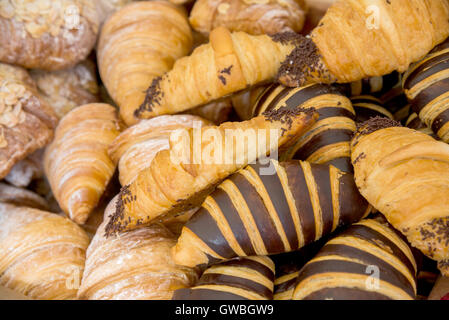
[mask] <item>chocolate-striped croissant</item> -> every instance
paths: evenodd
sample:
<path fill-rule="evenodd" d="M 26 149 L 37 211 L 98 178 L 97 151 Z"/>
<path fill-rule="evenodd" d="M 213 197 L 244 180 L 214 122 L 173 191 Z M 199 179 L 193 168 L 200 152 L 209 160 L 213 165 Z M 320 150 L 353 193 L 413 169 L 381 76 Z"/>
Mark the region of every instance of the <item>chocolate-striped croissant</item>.
<path fill-rule="evenodd" d="M 431 136 L 437 140 L 440 140 L 438 136 L 433 132 L 431 128 L 429 128 L 426 124 L 422 122 L 418 115 L 416 113 L 412 113 L 408 118 L 405 124 L 407 127 L 418 131 L 422 132 Z"/>
<path fill-rule="evenodd" d="M 108 155 L 107 151 L 109 146 L 120 132 L 121 126 L 116 109 L 108 104 L 89 104 L 74 109 L 61 120 L 55 132 L 55 138 L 50 146 L 46 150 L 44 160 L 44 168 L 52 190 L 61 208 L 75 222 L 82 224 L 87 220 L 90 213 L 97 204 L 115 170 L 115 165 Z"/>
<path fill-rule="evenodd" d="M 269 257 L 263 256 L 254 256 L 250 257 L 237 258 L 214 265 L 206 269 L 194 287 L 190 288 L 176 290 L 173 296 L 172 300 L 273 300 L 273 294 L 275 267 L 273 262 Z"/>
<path fill-rule="evenodd" d="M 382 106 L 382 102 L 377 98 L 373 96 L 367 95 L 363 95 L 361 96 L 357 96 L 351 97 L 351 101 L 356 115 L 355 120 L 356 123 L 363 123 L 371 118 L 378 117 L 386 117 L 394 120 L 394 117 L 387 109 Z"/>
<path fill-rule="evenodd" d="M 350 162 L 350 140 L 356 129 L 354 121 L 355 113 L 350 100 L 342 94 L 338 88 L 334 86 L 323 84 L 315 84 L 296 88 L 290 88 L 279 85 L 273 85 L 258 93 L 256 102 L 248 106 L 251 110 L 248 114 L 255 116 L 259 115 L 266 111 L 278 109 L 283 107 L 292 108 L 315 108 L 320 117 L 311 129 L 295 142 L 294 146 L 290 148 L 281 156 L 281 160 L 287 160 L 291 159 L 304 160 L 314 163 L 323 164 L 331 164 L 346 172 L 352 172 L 352 166 Z"/>
<path fill-rule="evenodd" d="M 361 80 L 355 81 L 349 84 L 349 90 L 348 94 L 352 97 L 363 95 L 372 95 L 376 97 L 379 97 L 386 93 L 397 86 L 401 85 L 402 76 L 400 73 L 395 71 L 387 75 L 367 78 Z"/>
<path fill-rule="evenodd" d="M 270 165 L 276 172 L 263 172 L 260 164 L 249 165 L 223 182 L 204 202 L 201 208 L 185 225 L 177 244 L 172 250 L 176 263 L 188 266 L 208 264 L 238 256 L 267 255 L 293 251 L 313 242 L 335 230 L 338 226 L 358 221 L 368 214 L 371 208 L 364 198 L 360 195 L 354 182 L 352 174 L 343 172 L 330 165 L 321 165 L 298 161 L 282 162 L 271 160 Z"/>
<path fill-rule="evenodd" d="M 361 194 L 377 209 L 382 213 L 395 228 L 404 234 L 412 245 L 420 250 L 431 259 L 438 261 L 438 265 L 443 274 L 449 275 L 449 144 L 436 140 L 424 133 L 400 126 L 397 122 L 384 118 L 373 118 L 361 126 L 351 143 L 351 156 L 354 166 L 354 177 Z"/>
<path fill-rule="evenodd" d="M 367 219 L 353 225 L 345 231 L 326 243 L 317 255 L 302 268 L 298 275 L 296 287 L 293 294 L 293 300 L 411 300 L 416 298 L 416 284 L 417 264 L 409 245 L 387 223 L 372 219 Z"/>
<path fill-rule="evenodd" d="M 449 143 L 449 105 L 448 101 L 449 93 L 449 39 L 434 49 L 434 50 L 421 61 L 413 65 L 404 76 L 403 85 L 406 94 L 411 103 L 412 110 L 418 114 L 421 120 L 429 127 L 445 142 Z"/>

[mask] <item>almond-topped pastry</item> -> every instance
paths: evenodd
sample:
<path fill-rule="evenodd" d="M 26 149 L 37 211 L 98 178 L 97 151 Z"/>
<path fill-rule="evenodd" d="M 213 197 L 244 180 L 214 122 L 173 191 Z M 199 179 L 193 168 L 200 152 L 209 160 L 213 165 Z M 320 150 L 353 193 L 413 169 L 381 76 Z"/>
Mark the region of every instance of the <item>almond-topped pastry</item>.
<path fill-rule="evenodd" d="M 99 25 L 99 20 L 95 1 L 87 0 L 30 0 L 26 1 L 20 0 L 1 0 L 0 5 L 0 61 L 16 64 L 28 68 L 36 68 L 48 70 L 62 69 L 71 66 L 85 59 L 95 44 Z"/>
<path fill-rule="evenodd" d="M 100 101 L 99 94 L 99 89 L 96 72 L 96 65 L 90 60 L 86 60 L 71 68 L 55 71 L 31 70 L 30 74 L 37 86 L 39 92 L 44 99 L 54 110 L 58 117 L 61 118 L 71 110 L 76 107 L 83 105 Z"/>
<path fill-rule="evenodd" d="M 56 126 L 57 118 L 53 111 L 39 95 L 33 81 L 25 69 L 7 64 L 0 63 L 0 179 L 5 177 L 14 165 L 21 160 L 38 149 L 44 147 L 51 140 L 53 133 L 53 128 Z"/>

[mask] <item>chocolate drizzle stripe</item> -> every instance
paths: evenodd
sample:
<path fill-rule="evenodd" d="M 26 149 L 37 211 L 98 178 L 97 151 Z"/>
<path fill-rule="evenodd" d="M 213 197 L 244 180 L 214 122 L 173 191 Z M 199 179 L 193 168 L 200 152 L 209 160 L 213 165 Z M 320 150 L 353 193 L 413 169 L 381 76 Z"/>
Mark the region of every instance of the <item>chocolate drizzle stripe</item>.
<path fill-rule="evenodd" d="M 262 199 L 258 193 L 256 188 L 241 174 L 238 173 L 233 176 L 233 181 L 239 190 L 248 207 L 257 227 L 258 231 L 261 236 L 268 254 L 274 254 L 284 252 L 285 248 L 282 239 L 278 233 L 275 225 L 271 218 L 267 209 Z"/>
<path fill-rule="evenodd" d="M 296 285 L 297 280 L 298 279 L 294 278 L 287 281 L 286 281 L 274 286 L 274 293 L 277 294 L 288 291 L 289 290 L 294 289 L 294 288 Z"/>
<path fill-rule="evenodd" d="M 217 223 L 210 214 L 206 208 L 201 207 L 198 212 L 194 214 L 190 220 L 186 223 L 185 227 L 189 229 L 196 235 L 211 249 L 219 255 L 225 258 L 231 258 L 236 255 L 234 251 L 230 246 L 218 227 Z"/>
<path fill-rule="evenodd" d="M 334 219 L 334 213 L 332 201 L 332 191 L 330 178 L 329 167 L 318 165 L 311 164 L 311 171 L 316 184 L 319 202 L 321 208 L 322 224 L 323 222 L 322 231 L 322 236 L 326 235 L 332 232 Z"/>
<path fill-rule="evenodd" d="M 259 178 L 267 191 L 274 208 L 281 223 L 292 250 L 297 249 L 299 245 L 299 241 L 297 235 L 295 226 L 287 199 L 284 190 L 283 186 L 277 173 L 270 175 L 258 175 Z M 260 172 L 260 163 L 255 165 L 251 165 L 255 172 Z"/>
<path fill-rule="evenodd" d="M 398 282 L 398 283 L 402 283 L 400 287 L 406 289 L 410 293 L 414 294 L 414 284 L 416 288 L 416 283 L 412 284 L 408 278 L 393 266 L 389 264 L 386 260 L 381 259 L 363 250 L 363 248 L 357 248 L 345 245 L 339 244 L 328 244 L 322 248 L 322 249 L 315 258 L 335 255 L 348 258 L 357 260 L 362 262 L 367 265 L 374 265 L 380 268 L 382 271 L 391 275 L 391 277 L 396 277 Z M 415 279 L 414 274 L 410 274 L 411 279 Z"/>
<path fill-rule="evenodd" d="M 321 108 L 317 108 L 317 111 L 319 115 L 319 117 L 318 121 L 333 117 L 346 117 L 353 120 L 355 119 L 355 114 L 345 108 L 335 107 L 323 107 Z"/>
<path fill-rule="evenodd" d="M 217 188 L 212 195 L 213 198 L 219 207 L 223 215 L 228 223 L 235 238 L 238 243 L 247 256 L 256 255 L 255 250 L 252 245 L 251 240 L 238 213 L 229 196 L 223 189 Z"/>
<path fill-rule="evenodd" d="M 273 271 L 270 268 L 263 264 L 253 260 L 245 258 L 237 258 L 227 261 L 222 262 L 218 265 L 220 266 L 235 267 L 246 268 L 251 269 L 259 273 L 271 281 L 274 281 L 275 275 Z"/>
<path fill-rule="evenodd" d="M 369 242 L 378 247 L 380 245 L 373 240 L 380 241 L 391 249 L 393 255 L 399 259 L 407 268 L 412 275 L 415 275 L 415 269 L 412 263 L 405 253 L 393 242 L 388 238 L 379 232 L 364 225 L 357 224 L 352 226 L 347 230 L 343 232 L 340 236 L 350 236 L 359 238 L 364 239 Z M 381 247 L 383 250 L 386 250 Z"/>
<path fill-rule="evenodd" d="M 298 286 L 301 286 L 301 282 L 312 276 L 323 274 L 339 273 L 343 283 L 345 279 L 350 279 L 356 276 L 365 276 L 368 278 L 370 274 L 366 272 L 367 268 L 366 265 L 354 262 L 339 260 L 333 260 L 313 261 L 313 260 L 303 268 L 298 276 Z M 384 270 L 380 269 L 379 279 L 388 283 L 400 289 L 413 298 L 415 297 L 414 291 L 409 288 L 404 288 L 401 282 L 394 276 Z M 383 289 L 380 286 L 379 290 Z"/>
<path fill-rule="evenodd" d="M 257 116 L 261 114 L 266 110 L 264 108 L 262 111 L 262 108 L 265 104 L 270 95 L 280 86 L 276 84 L 272 84 L 272 85 L 265 89 L 261 96 L 257 101 L 256 106 L 254 110 L 253 116 Z"/>
<path fill-rule="evenodd" d="M 304 245 L 314 242 L 316 233 L 315 230 L 315 217 L 306 182 L 303 169 L 299 164 L 299 162 L 283 162 L 279 164 L 284 167 L 287 175 L 289 187 L 294 198 L 298 214 L 298 216 L 304 236 Z"/>
<path fill-rule="evenodd" d="M 404 89 L 408 90 L 412 88 L 420 82 L 424 80 L 428 77 L 436 73 L 445 69 L 449 68 L 449 52 L 445 53 L 432 58 L 418 66 L 411 74 L 407 76 L 407 78 L 404 83 Z"/>
<path fill-rule="evenodd" d="M 324 84 L 316 84 L 302 88 L 298 88 L 294 90 L 297 91 L 287 99 L 285 103 L 290 108 L 294 108 L 298 107 L 302 105 L 309 100 L 318 96 L 328 94 L 333 94 L 337 95 L 342 96 L 341 92 L 333 86 Z"/>
<path fill-rule="evenodd" d="M 190 289 L 187 288 L 183 289 L 179 289 L 175 291 L 172 300 L 232 300 L 249 300 L 249 299 L 233 293 L 208 289 Z"/>
<path fill-rule="evenodd" d="M 392 300 L 391 298 L 383 294 L 377 292 L 371 291 L 366 291 L 359 289 L 355 288 L 337 287 L 332 288 L 325 288 L 314 292 L 304 297 L 302 300 L 323 300 L 327 299 L 338 300 Z"/>
<path fill-rule="evenodd" d="M 329 129 L 322 131 L 315 135 L 295 152 L 294 159 L 306 160 L 313 154 L 322 148 L 334 144 L 344 142 L 350 142 L 354 133 L 350 130 L 346 129 Z"/>
<path fill-rule="evenodd" d="M 290 93 L 292 89 L 287 87 L 284 87 L 282 91 L 277 94 L 268 104 L 264 109 L 262 112 L 273 110 L 278 108 L 279 107 L 279 102 L 286 96 Z"/>
<path fill-rule="evenodd" d="M 433 132 L 437 134 L 442 127 L 447 123 L 449 122 L 449 106 L 448 108 L 435 117 L 435 118 L 432 123 L 432 128 Z"/>
<path fill-rule="evenodd" d="M 431 85 L 421 92 L 412 100 L 411 105 L 413 111 L 419 114 L 422 109 L 431 102 L 440 96 L 447 93 L 449 90 L 449 77 L 439 81 Z"/>
<path fill-rule="evenodd" d="M 383 113 L 378 110 L 373 109 L 364 107 L 353 106 L 356 112 L 356 122 L 361 123 L 366 121 L 370 119 L 370 118 L 379 117 L 388 117 L 387 113 Z"/>
<path fill-rule="evenodd" d="M 369 206 L 368 202 L 361 196 L 355 183 L 353 174 L 347 173 L 340 177 L 339 182 L 339 216 L 339 221 L 338 226 L 347 225 L 358 221 L 362 219 L 366 211 Z"/>
<path fill-rule="evenodd" d="M 222 274 L 207 273 L 202 275 L 196 286 L 207 285 L 221 285 L 243 289 L 243 290 L 253 292 L 266 298 L 267 299 L 273 299 L 273 292 L 268 288 L 261 284 L 251 280 L 244 278 Z"/>
<path fill-rule="evenodd" d="M 353 168 L 350 157 L 341 157 L 339 158 L 335 158 L 323 164 L 328 165 L 332 165 L 340 170 L 344 172 L 351 173 L 353 172 Z"/>

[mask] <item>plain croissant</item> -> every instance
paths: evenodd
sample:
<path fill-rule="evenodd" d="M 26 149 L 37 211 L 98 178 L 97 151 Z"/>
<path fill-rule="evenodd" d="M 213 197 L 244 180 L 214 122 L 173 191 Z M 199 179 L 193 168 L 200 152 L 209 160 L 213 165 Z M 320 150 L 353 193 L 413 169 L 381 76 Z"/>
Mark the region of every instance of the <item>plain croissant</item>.
<path fill-rule="evenodd" d="M 82 224 L 86 221 L 91 211 L 97 204 L 115 170 L 115 165 L 108 155 L 107 151 L 110 145 L 120 132 L 121 126 L 116 109 L 108 104 L 89 104 L 74 109 L 63 118 L 56 129 L 54 141 L 48 147 L 45 154 L 44 165 L 45 171 L 53 192 L 61 208 L 72 219 L 76 222 Z"/>
<path fill-rule="evenodd" d="M 170 149 L 160 151 L 153 159 L 150 166 L 142 171 L 131 184 L 123 187 L 118 198 L 116 211 L 111 219 L 106 229 L 107 234 L 133 229 L 143 224 L 147 224 L 155 218 L 162 219 L 200 205 L 209 192 L 219 183 L 229 175 L 257 159 L 268 155 L 302 135 L 314 122 L 316 115 L 312 110 L 305 110 L 301 109 L 293 110 L 282 108 L 244 122 L 228 122 L 221 125 L 178 131 L 179 136 L 170 141 Z"/>
<path fill-rule="evenodd" d="M 69 219 L 61 216 L 40 210 L 0 203 L 0 284 L 35 299 L 75 299 L 82 275 L 85 261 L 85 253 L 89 243 L 89 238 L 81 228 Z"/>
<path fill-rule="evenodd" d="M 354 166 L 356 183 L 362 195 L 377 209 L 384 215 L 392 225 L 406 236 L 411 245 L 421 250 L 424 254 L 438 262 L 439 267 L 443 274 L 449 275 L 449 147 L 446 143 L 437 141 L 427 134 L 403 127 L 398 123 L 385 118 L 373 118 L 362 125 L 352 141 L 352 152 L 351 156 Z"/>
<path fill-rule="evenodd" d="M 192 36 L 186 13 L 182 8 L 165 1 L 143 1 L 128 4 L 114 14 L 105 22 L 100 35 L 97 53 L 101 77 L 110 95 L 120 108 L 120 113 L 125 122 L 129 125 L 136 123 L 137 119 L 133 115 L 134 110 L 144 101 L 145 91 L 151 83 L 153 79 L 170 70 L 176 60 L 188 54 L 192 46 Z"/>

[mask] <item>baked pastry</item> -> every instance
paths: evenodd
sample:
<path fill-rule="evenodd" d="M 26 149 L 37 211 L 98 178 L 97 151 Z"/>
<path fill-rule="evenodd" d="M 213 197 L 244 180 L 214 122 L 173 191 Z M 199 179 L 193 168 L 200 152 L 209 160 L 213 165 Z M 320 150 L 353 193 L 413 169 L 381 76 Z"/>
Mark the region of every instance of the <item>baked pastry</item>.
<path fill-rule="evenodd" d="M 288 31 L 300 32 L 304 26 L 306 14 L 306 6 L 304 0 L 288 0 L 284 1 L 274 0 L 266 0 L 262 1 L 252 0 L 197 0 L 190 13 L 189 22 L 196 31 L 207 34 L 215 28 L 220 27 L 225 27 L 231 31 L 242 31 L 252 35 L 271 34 Z"/>
<path fill-rule="evenodd" d="M 449 3 L 444 0 L 411 0 L 379 1 L 375 3 L 376 11 L 371 7 L 372 3 L 362 3 L 355 1 L 337 0 L 329 9 L 317 27 L 312 31 L 310 39 L 304 38 L 301 45 L 286 59 L 279 70 L 278 78 L 281 83 L 288 86 L 298 86 L 313 82 L 334 82 L 347 83 L 370 77 L 386 75 L 394 71 L 402 72 L 406 71 L 411 63 L 420 59 L 437 45 L 445 40 L 449 34 Z"/>
<path fill-rule="evenodd" d="M 413 300 L 416 296 L 416 284 L 417 264 L 410 248 L 397 232 L 387 224 L 373 219 L 367 219 L 353 225 L 339 235 L 327 242 L 317 255 L 302 268 L 298 275 L 296 287 L 293 294 L 293 300 Z"/>
<path fill-rule="evenodd" d="M 330 165 L 321 165 L 298 161 L 282 162 L 271 160 L 271 165 L 276 170 L 275 174 L 267 175 L 260 171 L 260 165 L 249 165 L 220 184 L 212 194 L 207 197 L 199 211 L 186 223 L 176 245 L 172 250 L 175 262 L 180 265 L 193 266 L 213 263 L 238 256 L 265 255 L 282 253 L 297 250 L 329 234 L 339 226 L 357 222 L 370 213 L 371 207 L 359 193 L 353 179 L 353 174 L 345 173 Z"/>
<path fill-rule="evenodd" d="M 85 261 L 85 252 L 89 243 L 89 239 L 83 230 L 67 218 L 40 210 L 0 203 L 0 263 L 0 285 L 4 286 L 35 299 L 75 299 L 82 275 Z"/>
<path fill-rule="evenodd" d="M 0 6 L 0 61 L 18 65 L 31 69 L 57 70 L 70 67 L 86 58 L 95 44 L 99 26 L 99 19 L 96 8 L 96 1 L 84 0 L 62 0 L 58 1 L 46 0 L 32 0 L 28 1 L 12 0 L 2 0 Z"/>
<path fill-rule="evenodd" d="M 371 118 L 378 117 L 385 117 L 394 120 L 394 116 L 387 109 L 382 106 L 382 102 L 377 98 L 373 96 L 369 95 L 363 95 L 361 96 L 355 96 L 351 97 L 351 101 L 356 115 L 355 118 L 355 123 L 363 123 Z"/>
<path fill-rule="evenodd" d="M 357 96 L 367 95 L 374 96 L 378 98 L 382 96 L 394 88 L 402 87 L 402 74 L 396 71 L 395 71 L 387 75 L 367 78 L 366 78 L 353 82 L 349 84 L 349 90 L 348 94 L 352 97 Z"/>
<path fill-rule="evenodd" d="M 110 95 L 120 108 L 120 113 L 125 122 L 129 125 L 136 123 L 137 119 L 133 115 L 134 110 L 144 101 L 145 91 L 150 85 L 153 79 L 170 70 L 176 60 L 190 52 L 192 44 L 192 36 L 186 13 L 182 8 L 165 1 L 142 1 L 128 4 L 110 17 L 102 28 L 97 51 L 100 75 Z"/>
<path fill-rule="evenodd" d="M 170 299 L 176 289 L 192 286 L 197 279 L 197 272 L 193 269 L 175 265 L 170 255 L 170 249 L 176 242 L 175 236 L 163 226 L 157 224 L 120 234 L 115 237 L 104 238 L 104 228 L 107 222 L 106 220 L 100 226 L 87 251 L 86 260 L 86 266 L 78 296 L 83 299 L 102 300 L 147 300 Z M 110 215 L 115 208 L 115 199 L 108 206 L 104 213 L 105 219 Z"/>
<path fill-rule="evenodd" d="M 191 288 L 179 289 L 175 291 L 172 300 L 273 300 L 273 294 L 275 267 L 273 262 L 269 257 L 263 256 L 254 256 L 252 257 L 237 258 L 214 265 L 206 269 L 196 284 Z"/>
<path fill-rule="evenodd" d="M 443 274 L 449 275 L 449 199 L 447 195 L 449 191 L 449 147 L 446 143 L 437 141 L 428 135 L 408 128 L 400 127 L 400 123 L 384 118 L 373 118 L 362 125 L 352 141 L 352 152 L 351 156 L 354 166 L 356 183 L 362 195 L 377 209 L 383 214 L 393 226 L 404 234 L 412 245 L 420 250 L 431 259 L 438 261 L 438 265 Z"/>
<path fill-rule="evenodd" d="M 354 121 L 355 113 L 350 100 L 342 94 L 338 88 L 330 85 L 322 84 L 314 84 L 296 88 L 291 88 L 274 84 L 259 93 L 254 104 L 248 104 L 252 111 L 247 113 L 257 116 L 268 110 L 273 110 L 284 107 L 291 108 L 296 108 L 315 109 L 319 115 L 317 122 L 302 136 L 295 142 L 294 146 L 288 149 L 285 153 L 280 156 L 280 160 L 288 160 L 293 159 L 302 160 L 306 160 L 312 163 L 325 164 L 332 164 L 338 168 L 346 172 L 352 172 L 352 167 L 350 159 L 350 141 L 356 129 L 356 126 Z"/>
<path fill-rule="evenodd" d="M 198 127 L 211 125 L 211 123 L 199 117 L 191 115 L 167 115 L 141 121 L 135 125 L 128 128 L 121 133 L 112 143 L 109 148 L 109 154 L 112 160 L 118 164 L 120 184 L 124 186 L 131 183 L 143 169 L 148 168 L 155 155 L 162 150 L 169 149 L 169 142 L 171 133 L 178 129 Z"/>
<path fill-rule="evenodd" d="M 119 10 L 123 7 L 129 3 L 133 2 L 135 0 L 96 0 L 96 3 L 97 9 L 101 23 L 105 22 L 107 18 L 115 12 Z"/>
<path fill-rule="evenodd" d="M 91 60 L 86 60 L 71 68 L 57 71 L 30 70 L 30 74 L 37 86 L 38 90 L 42 97 L 53 109 L 60 119 L 71 110 L 76 107 L 91 103 L 99 102 L 99 89 L 97 81 L 96 68 L 95 64 Z"/>
<path fill-rule="evenodd" d="M 30 155 L 25 159 L 20 161 L 10 170 L 8 174 L 4 179 L 9 183 L 17 187 L 27 187 L 33 180 L 42 178 L 44 177 L 43 160 L 44 150 L 43 148 L 36 151 Z"/>
<path fill-rule="evenodd" d="M 89 104 L 74 109 L 61 120 L 56 130 L 54 140 L 46 150 L 44 162 L 45 171 L 53 192 L 61 208 L 71 219 L 80 224 L 84 223 L 92 210 L 97 204 L 115 170 L 115 165 L 108 155 L 107 151 L 109 146 L 120 132 L 121 127 L 116 109 L 106 104 Z"/>
<path fill-rule="evenodd" d="M 431 136 L 436 140 L 440 140 L 440 138 L 433 132 L 431 128 L 429 128 L 426 124 L 422 122 L 418 115 L 416 113 L 412 113 L 408 118 L 405 124 L 407 127 L 421 132 L 427 134 Z"/>
<path fill-rule="evenodd" d="M 143 170 L 131 184 L 123 187 L 119 195 L 115 212 L 106 228 L 107 234 L 129 230 L 150 222 L 156 218 L 163 219 L 198 206 L 202 203 L 205 198 L 214 188 L 218 184 L 229 175 L 262 157 L 266 157 L 300 136 L 313 124 L 316 115 L 313 111 L 300 109 L 292 110 L 283 108 L 245 122 L 228 122 L 221 125 L 192 129 L 179 130 L 170 140 L 170 149 L 160 151 L 153 159 L 149 167 Z"/>
<path fill-rule="evenodd" d="M 212 102 L 208 104 L 191 109 L 186 112 L 188 114 L 196 115 L 210 121 L 215 124 L 219 125 L 229 120 L 231 113 L 232 115 L 233 107 L 231 101 L 232 100 L 228 98 Z"/>
<path fill-rule="evenodd" d="M 224 27 L 219 27 L 210 32 L 209 43 L 197 47 L 191 55 L 177 60 L 172 69 L 160 77 L 153 80 L 147 91 L 145 100 L 135 112 L 135 116 L 139 118 L 149 118 L 163 114 L 173 114 L 188 110 L 226 96 L 262 82 L 274 80 L 282 61 L 292 52 L 301 37 L 293 32 L 282 33 L 272 37 L 265 35 L 254 36 L 243 32 L 236 32 L 232 33 Z"/>
<path fill-rule="evenodd" d="M 449 144 L 449 105 L 447 102 L 447 93 L 449 90 L 449 68 L 448 64 L 449 56 L 449 39 L 434 49 L 434 50 L 421 61 L 411 66 L 404 76 L 403 85 L 406 94 L 410 101 L 413 111 L 418 114 L 420 119 L 437 135 L 445 142 Z"/>
<path fill-rule="evenodd" d="M 57 118 L 53 111 L 40 96 L 37 91 L 34 83 L 25 69 L 7 64 L 0 63 L 0 179 L 4 178 L 16 163 L 25 158 L 38 149 L 43 147 L 52 139 L 53 133 L 53 128 L 56 126 Z"/>
<path fill-rule="evenodd" d="M 12 186 L 5 183 L 0 182 L 0 203 L 7 203 L 15 205 L 39 209 L 48 211 L 49 207 L 45 199 L 39 195 L 29 190 L 17 187 Z"/>

